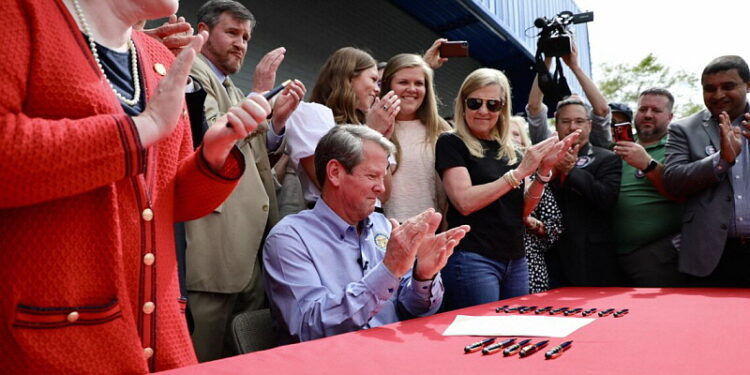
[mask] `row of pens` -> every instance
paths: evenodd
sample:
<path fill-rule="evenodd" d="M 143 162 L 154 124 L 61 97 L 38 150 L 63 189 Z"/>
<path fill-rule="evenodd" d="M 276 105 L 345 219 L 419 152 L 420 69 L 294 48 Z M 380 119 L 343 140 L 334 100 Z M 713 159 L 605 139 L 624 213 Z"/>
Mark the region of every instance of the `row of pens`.
<path fill-rule="evenodd" d="M 526 357 L 539 351 L 548 346 L 550 340 L 543 340 L 533 344 L 530 339 L 526 339 L 516 342 L 517 338 L 512 338 L 499 342 L 495 342 L 497 338 L 487 338 L 469 345 L 464 348 L 464 353 L 472 353 L 481 350 L 483 355 L 493 354 L 502 351 L 503 356 L 511 356 L 518 353 L 521 358 Z M 616 318 L 626 315 L 629 311 L 629 309 L 616 310 L 615 308 L 610 308 L 600 311 L 596 308 L 591 308 L 584 311 L 583 308 L 572 308 L 567 307 L 553 308 L 553 306 L 548 306 L 539 308 L 538 306 L 518 306 L 512 307 L 508 305 L 495 308 L 496 313 L 507 313 L 516 312 L 523 314 L 533 311 L 536 314 L 542 314 L 547 313 L 551 315 L 562 314 L 569 316 L 575 315 L 579 313 L 583 316 L 588 316 L 598 312 L 599 317 L 604 317 L 611 314 Z M 566 341 L 554 347 L 545 353 L 545 359 L 553 359 L 558 357 L 571 348 L 573 340 Z"/>
<path fill-rule="evenodd" d="M 518 353 L 521 358 L 526 357 L 541 350 L 549 344 L 549 340 L 543 340 L 537 343 L 531 343 L 531 339 L 525 339 L 516 343 L 517 338 L 512 338 L 499 342 L 495 342 L 497 338 L 487 338 L 469 345 L 464 348 L 465 353 L 472 353 L 481 350 L 483 355 L 493 354 L 502 350 L 504 356 L 511 356 Z M 572 341 L 566 341 L 545 352 L 545 359 L 553 359 L 560 356 L 572 346 Z"/>
<path fill-rule="evenodd" d="M 533 311 L 536 314 L 542 314 L 547 312 L 551 315 L 554 315 L 562 313 L 566 316 L 571 316 L 580 313 L 584 317 L 598 312 L 599 317 L 604 317 L 611 314 L 616 318 L 626 315 L 630 311 L 627 308 L 616 311 L 615 307 L 599 311 L 597 308 L 591 308 L 584 311 L 583 308 L 572 308 L 567 307 L 553 308 L 553 306 L 548 306 L 539 308 L 538 306 L 519 306 L 511 307 L 508 305 L 504 305 L 495 309 L 495 313 L 509 313 L 517 311 L 518 313 L 523 314 Z"/>

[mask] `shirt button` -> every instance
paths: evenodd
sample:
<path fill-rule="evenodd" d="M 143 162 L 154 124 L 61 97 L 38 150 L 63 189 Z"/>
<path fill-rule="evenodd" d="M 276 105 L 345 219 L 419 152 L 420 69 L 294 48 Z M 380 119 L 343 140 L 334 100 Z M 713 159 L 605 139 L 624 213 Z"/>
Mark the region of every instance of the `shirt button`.
<path fill-rule="evenodd" d="M 268 212 L 269 208 L 270 207 L 266 204 L 265 203 L 262 207 L 262 209 L 264 212 Z"/>
<path fill-rule="evenodd" d="M 78 312 L 74 311 L 72 312 L 70 312 L 67 316 L 67 321 L 71 323 L 72 323 L 76 322 L 79 318 L 80 316 Z"/>
<path fill-rule="evenodd" d="M 149 208 L 147 208 L 142 211 L 142 217 L 144 221 L 148 221 L 147 222 L 152 220 L 154 215 L 152 210 Z"/>
<path fill-rule="evenodd" d="M 149 266 L 153 265 L 154 261 L 155 261 L 155 257 L 153 253 L 148 253 L 144 255 L 143 262 L 145 265 Z"/>
<path fill-rule="evenodd" d="M 737 219 L 741 222 L 744 220 L 742 219 L 744 218 L 740 217 Z"/>
<path fill-rule="evenodd" d="M 152 357 L 154 353 L 153 349 L 149 347 L 145 347 L 147 348 L 144 348 L 144 355 L 145 359 L 148 359 Z"/>
<path fill-rule="evenodd" d="M 735 178 L 739 180 L 741 177 L 740 175 L 736 175 Z"/>
<path fill-rule="evenodd" d="M 150 314 L 154 311 L 155 307 L 155 305 L 154 303 L 149 301 L 150 302 L 146 302 L 143 306 L 143 312 L 146 314 Z"/>
<path fill-rule="evenodd" d="M 742 195 L 738 195 L 737 198 L 741 200 L 742 199 Z"/>

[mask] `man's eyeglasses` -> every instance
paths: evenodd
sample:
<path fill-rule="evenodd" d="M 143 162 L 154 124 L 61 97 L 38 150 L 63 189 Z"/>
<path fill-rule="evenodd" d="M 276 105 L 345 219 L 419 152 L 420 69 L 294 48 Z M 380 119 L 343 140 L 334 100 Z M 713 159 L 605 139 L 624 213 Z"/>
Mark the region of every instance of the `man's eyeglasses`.
<path fill-rule="evenodd" d="M 479 110 L 486 101 L 486 106 L 488 111 L 493 112 L 497 112 L 501 110 L 504 104 L 503 100 L 495 100 L 493 99 L 485 100 L 477 98 L 467 98 L 466 101 L 466 107 L 472 110 Z"/>

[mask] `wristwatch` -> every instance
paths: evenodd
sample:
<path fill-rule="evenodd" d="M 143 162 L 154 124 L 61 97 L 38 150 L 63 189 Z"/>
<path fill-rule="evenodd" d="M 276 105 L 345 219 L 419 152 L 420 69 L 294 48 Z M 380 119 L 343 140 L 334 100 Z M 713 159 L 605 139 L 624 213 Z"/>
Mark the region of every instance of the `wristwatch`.
<path fill-rule="evenodd" d="M 655 160 L 653 159 L 652 158 L 648 164 L 648 166 L 644 169 L 640 171 L 645 174 L 650 172 L 654 170 L 658 165 L 658 162 Z"/>

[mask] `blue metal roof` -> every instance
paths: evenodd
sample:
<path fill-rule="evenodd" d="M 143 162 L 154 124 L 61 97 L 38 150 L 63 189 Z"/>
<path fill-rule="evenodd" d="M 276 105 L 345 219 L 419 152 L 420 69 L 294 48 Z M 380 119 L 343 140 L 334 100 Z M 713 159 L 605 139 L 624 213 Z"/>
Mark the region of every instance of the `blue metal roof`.
<path fill-rule="evenodd" d="M 528 93 L 535 74 L 533 69 L 538 29 L 534 27 L 534 19 L 541 17 L 551 17 L 566 10 L 576 13 L 581 12 L 573 0 L 539 0 L 535 1 L 513 0 L 392 0 L 390 1 L 410 14 L 423 24 L 440 35 L 450 40 L 468 40 L 470 55 L 486 66 L 504 71 L 510 80 L 513 88 L 514 112 L 521 112 L 528 98 Z M 575 34 L 579 55 L 579 64 L 586 73 L 591 74 L 588 31 L 585 24 L 570 25 Z M 573 92 L 581 92 L 580 86 L 570 71 L 564 71 Z"/>

